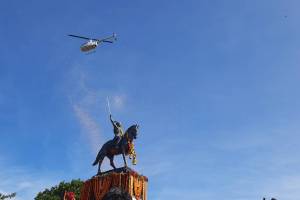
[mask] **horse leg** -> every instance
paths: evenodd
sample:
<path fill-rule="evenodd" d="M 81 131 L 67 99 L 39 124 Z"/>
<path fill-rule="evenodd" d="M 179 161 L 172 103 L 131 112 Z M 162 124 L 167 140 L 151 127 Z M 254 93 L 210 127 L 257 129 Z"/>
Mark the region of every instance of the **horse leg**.
<path fill-rule="evenodd" d="M 116 169 L 114 162 L 114 156 L 111 156 L 109 157 L 110 161 L 110 165 L 114 168 L 112 169 Z"/>
<path fill-rule="evenodd" d="M 123 147 L 122 152 L 122 154 L 125 166 L 127 169 L 127 163 L 125 155 L 125 151 Z"/>
<path fill-rule="evenodd" d="M 98 164 L 98 174 L 101 174 L 101 167 L 103 160 L 105 156 L 104 154 L 100 156 Z"/>

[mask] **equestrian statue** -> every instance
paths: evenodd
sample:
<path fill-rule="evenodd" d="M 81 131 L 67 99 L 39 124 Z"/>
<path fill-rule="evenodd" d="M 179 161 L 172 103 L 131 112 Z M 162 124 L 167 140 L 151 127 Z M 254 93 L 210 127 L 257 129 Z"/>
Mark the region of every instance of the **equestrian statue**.
<path fill-rule="evenodd" d="M 134 149 L 134 145 L 133 141 L 137 138 L 139 125 L 136 124 L 131 126 L 127 129 L 125 133 L 124 132 L 121 123 L 112 119 L 112 115 L 110 113 L 110 120 L 113 126 L 113 130 L 115 137 L 104 144 L 98 153 L 93 165 L 94 166 L 98 164 L 98 174 L 101 174 L 101 165 L 103 161 L 103 160 L 106 156 L 110 161 L 110 165 L 113 167 L 114 171 L 116 168 L 114 164 L 114 156 L 122 154 L 125 166 L 126 167 L 127 167 L 126 156 L 128 155 L 130 159 L 133 159 L 131 164 L 135 165 L 137 161 L 136 160 L 136 154 Z"/>

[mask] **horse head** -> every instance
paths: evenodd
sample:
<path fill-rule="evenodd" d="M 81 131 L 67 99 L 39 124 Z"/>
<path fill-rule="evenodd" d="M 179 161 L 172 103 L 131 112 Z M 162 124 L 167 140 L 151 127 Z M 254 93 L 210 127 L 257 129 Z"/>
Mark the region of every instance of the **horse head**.
<path fill-rule="evenodd" d="M 131 140 L 137 139 L 138 132 L 139 126 L 140 125 L 136 124 L 131 126 L 127 129 L 126 133 L 127 133 L 130 140 L 133 141 Z"/>

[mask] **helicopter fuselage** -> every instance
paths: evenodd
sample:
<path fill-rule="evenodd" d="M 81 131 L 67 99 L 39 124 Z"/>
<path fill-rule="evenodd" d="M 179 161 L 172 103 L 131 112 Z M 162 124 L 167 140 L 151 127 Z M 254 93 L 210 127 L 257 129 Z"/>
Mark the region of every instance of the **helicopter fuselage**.
<path fill-rule="evenodd" d="M 95 40 L 90 40 L 87 42 L 82 45 L 81 45 L 80 49 L 82 52 L 86 52 L 96 48 L 98 46 L 99 42 Z"/>

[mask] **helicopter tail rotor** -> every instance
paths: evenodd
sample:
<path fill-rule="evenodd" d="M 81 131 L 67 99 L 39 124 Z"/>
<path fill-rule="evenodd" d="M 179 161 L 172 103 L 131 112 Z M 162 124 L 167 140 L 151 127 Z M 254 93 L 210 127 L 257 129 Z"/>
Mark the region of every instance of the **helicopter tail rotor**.
<path fill-rule="evenodd" d="M 112 36 L 115 41 L 117 40 L 117 34 L 115 33 L 113 33 L 113 36 Z"/>
<path fill-rule="evenodd" d="M 98 40 L 99 42 L 103 42 L 112 43 L 117 40 L 117 39 L 116 35 L 117 37 L 116 33 L 113 33 L 113 35 L 107 38 L 101 39 L 103 40 Z"/>

